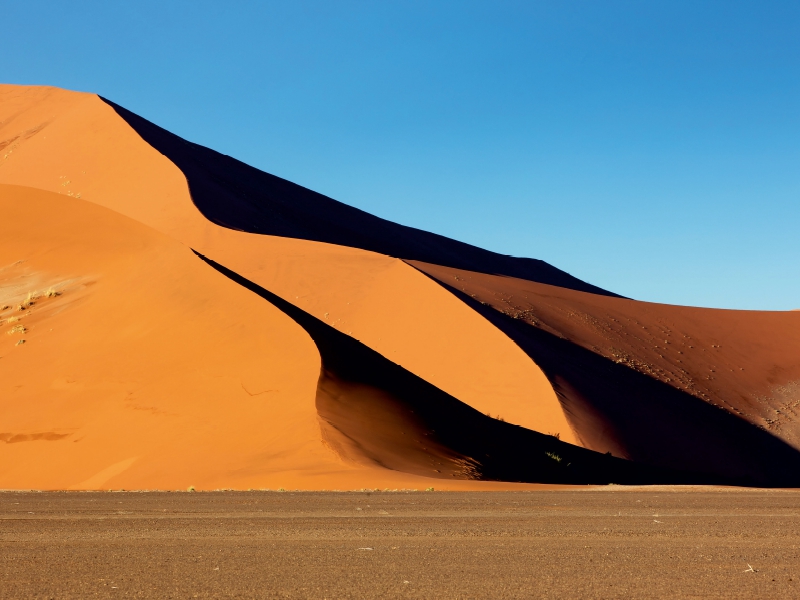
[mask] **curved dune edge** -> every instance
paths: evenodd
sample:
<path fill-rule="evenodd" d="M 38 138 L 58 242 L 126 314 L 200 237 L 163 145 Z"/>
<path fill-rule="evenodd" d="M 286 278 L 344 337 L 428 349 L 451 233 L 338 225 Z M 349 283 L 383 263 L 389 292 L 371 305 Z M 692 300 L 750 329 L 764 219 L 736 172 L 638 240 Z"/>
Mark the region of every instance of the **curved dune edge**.
<path fill-rule="evenodd" d="M 414 474 L 435 476 L 444 480 L 461 479 L 578 484 L 617 482 L 626 484 L 689 483 L 739 484 L 747 481 L 689 468 L 678 470 L 642 465 L 568 444 L 556 438 L 486 416 L 432 385 L 363 344 L 220 264 L 198 255 L 217 271 L 279 308 L 307 331 L 320 351 L 322 367 L 316 402 L 326 445 L 352 464 L 376 466 Z"/>
<path fill-rule="evenodd" d="M 327 244 L 237 232 L 209 223 L 192 204 L 184 175 L 166 158 L 144 142 L 112 108 L 93 95 L 40 87 L 0 86 L 0 138 L 8 142 L 0 152 L 0 182 L 31 186 L 94 202 L 141 222 L 188 245 L 321 318 L 480 411 L 537 431 L 560 434 L 562 440 L 579 444 L 545 375 L 513 342 L 476 313 L 402 261 L 366 251 Z"/>
<path fill-rule="evenodd" d="M 306 332 L 281 311 L 204 265 L 188 248 L 139 223 L 95 205 L 32 188 L 0 185 L 0 288 L 3 292 L 0 317 L 0 411 L 3 415 L 0 437 L 0 489 L 267 489 L 514 489 L 538 489 L 543 486 L 499 482 L 447 481 L 343 462 L 322 444 L 319 419 L 315 404 L 320 367 L 319 353 Z M 41 295 L 24 311 L 15 310 L 31 291 L 45 292 L 51 288 L 59 295 Z M 7 334 L 20 324 L 25 332 Z"/>
<path fill-rule="evenodd" d="M 417 262 L 410 262 L 477 309 L 512 338 L 538 363 L 552 382 L 575 431 L 585 447 L 651 465 L 681 469 L 693 468 L 730 477 L 742 477 L 756 485 L 800 486 L 800 315 L 792 312 L 733 311 L 663 305 L 592 295 L 517 279 L 463 271 Z"/>

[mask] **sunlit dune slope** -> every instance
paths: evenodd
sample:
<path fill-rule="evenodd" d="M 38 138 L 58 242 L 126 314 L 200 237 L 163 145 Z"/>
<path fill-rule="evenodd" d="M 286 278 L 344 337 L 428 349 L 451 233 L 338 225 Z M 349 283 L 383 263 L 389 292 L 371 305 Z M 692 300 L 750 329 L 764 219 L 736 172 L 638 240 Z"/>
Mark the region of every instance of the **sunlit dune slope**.
<path fill-rule="evenodd" d="M 318 352 L 308 335 L 283 313 L 199 263 L 190 249 L 134 221 L 88 203 L 36 190 L 2 185 L 0 189 L 0 257 L 3 307 L 0 341 L 1 402 L 0 487 L 101 487 L 110 482 L 119 487 L 156 487 L 176 484 L 212 487 L 262 478 L 270 473 L 314 468 L 335 463 L 318 443 L 319 429 L 313 401 L 319 369 Z M 40 294 L 31 306 L 18 311 L 19 304 L 34 290 Z M 55 297 L 41 295 L 49 289 L 59 292 Z"/>
<path fill-rule="evenodd" d="M 237 488 L 347 489 L 373 487 L 476 489 L 510 488 L 513 484 L 435 480 L 345 460 L 323 440 L 316 406 L 320 361 L 318 349 L 304 329 L 277 307 L 205 264 L 187 247 L 139 223 L 90 203 L 35 189 L 0 184 L 0 308 L 0 397 L 0 488 L 76 489 Z"/>
<path fill-rule="evenodd" d="M 799 485 L 800 477 L 800 313 L 717 310 L 655 304 L 583 293 L 507 277 L 499 277 L 416 262 L 412 264 L 443 284 L 513 338 L 544 370 L 557 392 L 577 436 L 586 447 L 643 463 L 681 469 L 696 469 L 732 477 L 743 477 L 762 485 Z"/>
<path fill-rule="evenodd" d="M 209 222 L 194 205 L 184 173 L 143 139 L 107 104 L 94 95 L 40 87 L 0 86 L 0 175 L 0 182 L 31 186 L 94 202 L 137 220 L 186 244 L 327 322 L 477 410 L 544 433 L 558 433 L 564 441 L 576 441 L 551 386 L 538 367 L 509 338 L 468 307 L 401 260 L 365 250 L 305 240 L 240 232 Z"/>

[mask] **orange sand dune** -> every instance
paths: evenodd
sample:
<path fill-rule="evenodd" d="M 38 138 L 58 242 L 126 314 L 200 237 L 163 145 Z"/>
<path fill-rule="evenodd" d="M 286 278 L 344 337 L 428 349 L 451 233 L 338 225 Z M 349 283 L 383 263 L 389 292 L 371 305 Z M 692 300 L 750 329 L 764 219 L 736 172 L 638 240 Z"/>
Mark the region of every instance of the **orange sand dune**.
<path fill-rule="evenodd" d="M 358 249 L 266 235 L 254 235 L 218 226 L 204 218 L 193 204 L 183 172 L 148 144 L 108 105 L 94 95 L 41 87 L 0 86 L 0 141 L 0 182 L 45 189 L 98 203 L 161 231 L 219 262 L 358 339 L 385 356 L 480 411 L 541 432 L 558 433 L 564 441 L 576 441 L 552 389 L 539 368 L 516 345 L 469 308 L 400 260 Z"/>
<path fill-rule="evenodd" d="M 321 421 L 323 436 L 328 446 L 351 463 L 374 466 L 445 479 L 471 479 L 560 483 L 649 483 L 680 482 L 731 483 L 713 473 L 698 477 L 692 472 L 644 466 L 565 443 L 554 436 L 532 431 L 480 413 L 338 330 L 218 263 L 201 257 L 222 274 L 277 306 L 304 328 L 314 340 L 322 358 L 322 371 L 317 391 L 316 404 Z"/>
<path fill-rule="evenodd" d="M 195 485 L 214 487 L 234 480 L 251 481 L 272 471 L 287 472 L 333 462 L 316 442 L 319 428 L 312 400 L 320 362 L 315 348 L 303 330 L 279 311 L 201 265 L 188 248 L 136 222 L 86 202 L 31 189 L 0 185 L 0 257 L 4 311 L 0 346 L 3 458 L 0 462 L 0 487 L 101 487 L 112 482 L 119 487 Z M 58 290 L 56 298 L 41 297 L 24 312 L 16 308 L 29 291 Z M 8 335 L 15 325 L 27 331 Z"/>
<path fill-rule="evenodd" d="M 93 204 L 34 189 L 0 185 L 0 307 L 5 306 L 0 316 L 0 488 L 69 488 L 92 489 L 263 487 L 350 489 L 363 487 L 422 488 L 442 482 L 389 471 L 347 465 L 321 443 L 315 399 L 320 363 L 316 347 L 305 331 L 281 311 L 203 264 L 188 248 L 136 222 Z M 30 292 L 39 292 L 33 303 L 18 311 Z M 480 482 L 453 482 L 448 485 L 480 488 Z M 47 298 L 48 289 L 59 294 Z"/>
<path fill-rule="evenodd" d="M 516 484 L 469 481 L 476 474 L 460 467 L 471 460 L 457 449 L 494 434 L 499 452 L 509 437 L 528 435 L 569 457 L 570 445 L 481 415 L 340 332 L 275 297 L 295 313 L 291 316 L 202 262 L 189 248 L 139 223 L 91 203 L 25 187 L 0 185 L 0 209 L 5 218 L 0 225 L 0 361 L 0 488 L 79 489 L 239 488 L 342 489 L 364 488 L 517 489 Z M 341 443 L 373 440 L 376 419 L 343 421 L 329 411 L 317 416 L 321 396 L 335 410 L 337 400 L 353 395 L 330 386 L 355 386 L 367 360 L 367 379 L 380 370 L 410 386 L 411 396 L 449 404 L 433 431 L 424 405 L 415 407 L 421 417 L 414 417 L 405 405 L 410 395 L 397 388 L 362 396 L 355 411 L 385 414 L 384 397 L 402 427 L 369 454 L 349 452 Z M 624 464 L 597 460 L 588 450 L 576 449 L 593 473 L 615 468 L 620 480 L 647 481 Z M 328 334 L 323 343 L 327 359 L 320 387 L 320 359 L 316 346 L 297 322 L 298 315 L 317 321 Z M 466 412 L 477 435 L 467 440 L 460 431 L 466 419 L 449 419 L 451 413 Z M 559 478 L 558 465 L 541 451 L 537 458 Z M 413 458 L 403 449 L 418 448 Z"/>
<path fill-rule="evenodd" d="M 411 263 L 446 286 L 507 333 L 540 365 L 553 385 L 575 431 L 584 446 L 651 465 L 720 473 L 762 484 L 798 485 L 800 474 L 800 314 L 789 312 L 732 311 L 663 305 L 595 295 L 517 279 L 470 272 L 417 262 Z"/>
<path fill-rule="evenodd" d="M 505 257 L 431 234 L 392 224 L 183 140 L 98 97 L 50 88 L 0 86 L 0 181 L 47 191 L 0 185 L 0 200 L 5 210 L 0 258 L 5 257 L 8 342 L 0 360 L 8 418 L 1 422 L 0 441 L 9 458 L 0 469 L 0 485 L 42 487 L 276 487 L 319 488 L 444 486 L 480 490 L 478 479 L 572 483 L 718 483 L 752 485 L 800 485 L 800 434 L 796 421 L 800 384 L 800 320 L 796 313 L 749 313 L 656 305 L 620 298 L 539 261 Z M 64 292 L 36 298 L 8 319 L 31 286 Z"/>

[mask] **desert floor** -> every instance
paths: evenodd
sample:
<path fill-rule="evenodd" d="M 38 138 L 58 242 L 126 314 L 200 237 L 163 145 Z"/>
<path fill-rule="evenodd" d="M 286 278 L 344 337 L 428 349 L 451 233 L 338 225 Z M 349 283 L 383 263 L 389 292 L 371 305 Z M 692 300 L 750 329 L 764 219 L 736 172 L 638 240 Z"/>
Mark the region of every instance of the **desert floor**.
<path fill-rule="evenodd" d="M 706 488 L 623 488 L 611 486 L 563 491 L 505 492 L 97 492 L 0 492 L 0 597 L 11 598 L 163 597 L 458 598 L 551 597 L 800 597 L 800 492 Z"/>

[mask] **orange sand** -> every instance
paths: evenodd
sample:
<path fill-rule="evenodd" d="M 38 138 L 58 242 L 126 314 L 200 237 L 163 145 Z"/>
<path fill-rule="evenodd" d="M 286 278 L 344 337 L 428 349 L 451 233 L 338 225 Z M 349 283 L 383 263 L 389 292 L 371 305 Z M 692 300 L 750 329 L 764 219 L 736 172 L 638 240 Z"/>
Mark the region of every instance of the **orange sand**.
<path fill-rule="evenodd" d="M 150 488 L 289 488 L 293 489 L 414 488 L 516 488 L 515 484 L 445 482 L 383 470 L 347 465 L 321 444 L 319 422 L 314 404 L 320 357 L 305 331 L 277 309 L 209 268 L 186 247 L 147 227 L 90 203 L 28 188 L 0 185 L 0 282 L 2 286 L 0 338 L 0 414 L 0 488 L 133 489 Z M 16 309 L 29 292 L 52 289 L 59 293 L 53 298 L 41 294 L 23 312 Z M 22 325 L 27 331 L 7 335 L 12 328 Z"/>
<path fill-rule="evenodd" d="M 559 433 L 563 441 L 576 441 L 552 389 L 539 368 L 504 335 L 426 277 L 399 260 L 361 250 L 307 241 L 249 234 L 222 228 L 206 220 L 192 204 L 184 176 L 172 163 L 144 142 L 110 107 L 94 95 L 40 87 L 0 86 L 0 139 L 9 141 L 0 156 L 0 182 L 35 187 L 89 200 L 137 220 L 180 241 L 326 321 L 476 409 L 537 431 Z"/>

